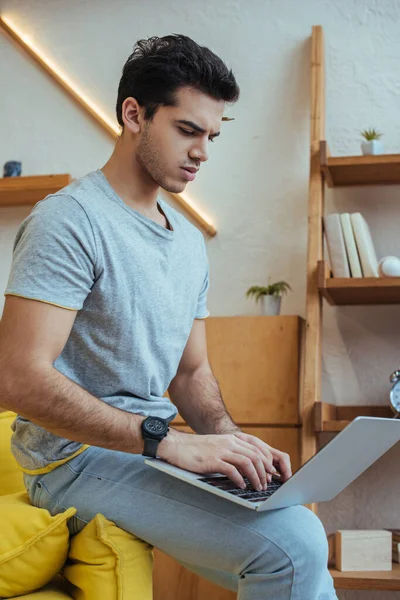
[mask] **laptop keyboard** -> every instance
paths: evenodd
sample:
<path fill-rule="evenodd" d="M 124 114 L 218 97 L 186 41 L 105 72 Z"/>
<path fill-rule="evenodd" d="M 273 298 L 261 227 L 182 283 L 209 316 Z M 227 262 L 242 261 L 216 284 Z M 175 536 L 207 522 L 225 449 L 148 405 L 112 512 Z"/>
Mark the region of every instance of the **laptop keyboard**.
<path fill-rule="evenodd" d="M 244 489 L 237 487 L 233 481 L 227 477 L 223 476 L 209 477 L 199 478 L 198 480 L 218 488 L 240 498 L 248 500 L 251 502 L 259 502 L 268 498 L 278 489 L 280 488 L 283 482 L 277 479 L 272 479 L 271 483 L 268 483 L 268 486 L 266 490 L 258 491 L 253 489 L 252 485 L 248 479 L 244 476 L 244 480 L 246 484 L 246 488 Z"/>

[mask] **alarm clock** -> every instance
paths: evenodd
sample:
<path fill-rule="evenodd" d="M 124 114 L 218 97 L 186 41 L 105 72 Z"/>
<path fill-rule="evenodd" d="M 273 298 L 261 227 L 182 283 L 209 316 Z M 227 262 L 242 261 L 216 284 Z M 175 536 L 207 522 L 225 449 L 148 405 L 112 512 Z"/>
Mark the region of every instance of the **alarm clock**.
<path fill-rule="evenodd" d="M 395 414 L 394 418 L 400 417 L 400 370 L 397 370 L 390 375 L 390 382 L 392 383 L 392 387 L 390 393 L 390 403 L 391 407 Z"/>

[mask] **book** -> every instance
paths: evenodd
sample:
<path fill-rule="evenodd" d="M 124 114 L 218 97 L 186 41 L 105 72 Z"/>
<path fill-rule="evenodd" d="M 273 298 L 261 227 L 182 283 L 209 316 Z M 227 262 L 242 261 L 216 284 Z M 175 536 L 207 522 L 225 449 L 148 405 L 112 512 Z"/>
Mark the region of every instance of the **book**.
<path fill-rule="evenodd" d="M 374 245 L 372 239 L 369 227 L 364 217 L 359 213 L 352 213 L 350 217 L 355 239 L 360 259 L 362 270 L 364 277 L 379 277 L 378 268 L 378 262 Z"/>
<path fill-rule="evenodd" d="M 350 278 L 350 271 L 346 249 L 341 223 L 339 214 L 334 213 L 323 217 L 324 228 L 330 263 L 333 275 L 335 277 Z"/>
<path fill-rule="evenodd" d="M 340 216 L 341 223 L 348 259 L 350 267 L 351 277 L 362 277 L 363 275 L 353 230 L 349 213 L 341 213 Z"/>

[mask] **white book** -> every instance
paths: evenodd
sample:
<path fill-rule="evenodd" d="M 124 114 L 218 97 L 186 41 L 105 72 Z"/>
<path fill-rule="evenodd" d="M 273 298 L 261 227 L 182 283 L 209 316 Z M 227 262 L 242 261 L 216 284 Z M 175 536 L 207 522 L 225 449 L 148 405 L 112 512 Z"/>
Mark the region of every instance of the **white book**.
<path fill-rule="evenodd" d="M 334 213 L 323 217 L 324 226 L 327 245 L 331 268 L 334 277 L 350 278 L 350 272 L 343 233 L 339 214 Z"/>
<path fill-rule="evenodd" d="M 341 213 L 340 217 L 345 243 L 348 258 L 351 272 L 351 276 L 359 278 L 363 276 L 360 261 L 356 244 L 353 230 L 349 213 Z"/>
<path fill-rule="evenodd" d="M 352 213 L 350 216 L 361 264 L 364 277 L 379 277 L 378 268 L 378 262 L 374 245 L 372 239 L 369 227 L 364 217 L 359 213 Z"/>

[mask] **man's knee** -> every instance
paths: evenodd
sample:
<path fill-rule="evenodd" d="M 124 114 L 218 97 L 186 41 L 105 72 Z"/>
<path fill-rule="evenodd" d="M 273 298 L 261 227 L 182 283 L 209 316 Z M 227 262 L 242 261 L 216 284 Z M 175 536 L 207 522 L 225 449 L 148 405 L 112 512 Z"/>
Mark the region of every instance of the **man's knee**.
<path fill-rule="evenodd" d="M 320 519 L 310 510 L 303 506 L 295 506 L 275 511 L 272 520 L 266 521 L 265 526 L 260 532 L 264 534 L 267 542 L 272 542 L 288 559 L 295 569 L 315 572 L 326 569 L 328 558 L 328 545 L 326 533 Z"/>
<path fill-rule="evenodd" d="M 296 568 L 303 568 L 307 567 L 313 571 L 325 570 L 327 568 L 328 556 L 328 543 L 326 534 L 321 521 L 312 511 L 303 506 L 296 506 L 285 509 L 287 521 L 287 528 L 283 527 L 282 544 L 282 548 L 287 554 Z"/>

